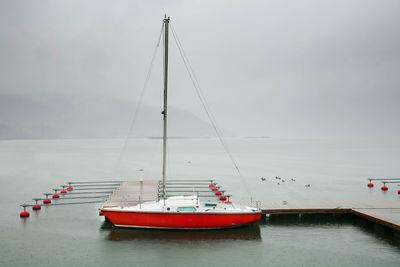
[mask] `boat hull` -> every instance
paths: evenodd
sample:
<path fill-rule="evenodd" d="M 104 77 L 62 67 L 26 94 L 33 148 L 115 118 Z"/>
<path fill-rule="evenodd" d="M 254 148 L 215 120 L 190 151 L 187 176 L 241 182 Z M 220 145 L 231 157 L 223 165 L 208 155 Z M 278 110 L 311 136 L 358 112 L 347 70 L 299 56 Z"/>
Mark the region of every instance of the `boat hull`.
<path fill-rule="evenodd" d="M 121 227 L 148 228 L 173 229 L 216 229 L 237 227 L 255 222 L 261 220 L 261 213 L 257 212 L 251 213 L 173 213 L 139 212 L 130 212 L 110 211 L 102 210 L 103 214 L 116 226 Z"/>

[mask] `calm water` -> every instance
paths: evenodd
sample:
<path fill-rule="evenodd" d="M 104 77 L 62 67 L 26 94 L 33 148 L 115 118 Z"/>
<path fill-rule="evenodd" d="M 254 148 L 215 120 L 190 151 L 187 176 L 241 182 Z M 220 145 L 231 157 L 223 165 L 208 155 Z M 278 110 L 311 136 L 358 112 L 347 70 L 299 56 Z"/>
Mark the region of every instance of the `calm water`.
<path fill-rule="evenodd" d="M 145 179 L 160 179 L 161 161 L 160 140 L 132 140 L 118 170 L 114 172 L 122 140 L 41 140 L 37 141 L 0 141 L 0 199 L 3 210 L 0 220 L 0 266 L 18 266 L 22 265 L 43 266 L 104 266 L 108 265 L 167 266 L 261 266 L 400 266 L 400 241 L 377 227 L 366 225 L 363 221 L 341 216 L 337 217 L 311 217 L 280 219 L 271 218 L 251 227 L 221 231 L 204 231 L 194 232 L 134 230 L 114 228 L 97 215 L 97 204 L 74 206 L 46 207 L 26 220 L 19 219 L 20 209 L 18 205 L 71 180 L 100 180 L 115 177 L 119 179 L 138 179 L 138 169 L 145 169 Z M 400 139 L 272 139 L 227 140 L 244 176 L 243 180 L 237 177 L 228 157 L 224 154 L 216 140 L 172 140 L 169 145 L 169 178 L 184 179 L 216 178 L 234 197 L 233 201 L 249 202 L 250 196 L 265 203 L 286 202 L 352 201 L 400 200 L 396 192 L 399 188 L 393 184 L 385 194 L 377 188 L 370 190 L 366 187 L 366 177 L 400 177 Z M 274 176 L 286 177 L 286 182 L 278 185 Z M 261 176 L 268 178 L 265 182 L 260 181 Z"/>

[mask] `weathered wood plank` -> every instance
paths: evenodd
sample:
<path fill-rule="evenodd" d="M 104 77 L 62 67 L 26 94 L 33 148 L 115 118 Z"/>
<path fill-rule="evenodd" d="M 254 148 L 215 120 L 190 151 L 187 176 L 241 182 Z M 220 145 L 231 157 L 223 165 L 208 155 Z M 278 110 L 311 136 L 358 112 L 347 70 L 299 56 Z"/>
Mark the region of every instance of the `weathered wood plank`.
<path fill-rule="evenodd" d="M 103 205 L 103 207 L 128 206 L 133 206 L 139 204 L 139 197 L 141 202 L 148 201 L 156 201 L 158 192 L 158 180 L 147 180 L 142 182 L 140 181 L 127 181 L 122 183 L 120 187 L 119 187 L 112 193 L 107 201 Z"/>

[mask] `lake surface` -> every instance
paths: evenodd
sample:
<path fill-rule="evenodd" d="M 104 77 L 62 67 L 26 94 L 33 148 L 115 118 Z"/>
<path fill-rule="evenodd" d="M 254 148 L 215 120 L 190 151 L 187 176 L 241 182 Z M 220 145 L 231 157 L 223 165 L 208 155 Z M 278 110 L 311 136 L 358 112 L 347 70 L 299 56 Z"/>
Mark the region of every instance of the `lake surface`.
<path fill-rule="evenodd" d="M 201 231 L 193 232 L 117 229 L 98 216 L 98 204 L 46 207 L 38 212 L 32 212 L 28 219 L 19 219 L 20 204 L 30 201 L 68 181 L 125 180 L 138 180 L 140 169 L 144 169 L 144 179 L 159 179 L 161 175 L 161 140 L 133 139 L 129 143 L 122 160 L 117 163 L 124 140 L 36 140 L 0 141 L 0 199 L 3 210 L 0 220 L 0 266 L 69 266 L 73 265 L 84 266 L 245 266 L 400 266 L 400 243 L 398 238 L 362 221 L 345 216 L 315 216 L 280 219 L 268 218 L 259 224 L 244 228 L 219 231 Z M 381 192 L 379 182 L 372 191 L 366 187 L 368 177 L 400 177 L 400 139 L 352 139 L 348 138 L 302 139 L 227 139 L 227 143 L 239 166 L 243 177 L 238 176 L 228 157 L 215 139 L 170 140 L 169 144 L 168 179 L 215 179 L 233 196 L 232 201 L 249 203 L 251 198 L 265 204 L 277 202 L 366 201 L 400 201 L 397 185 L 389 185 L 389 192 Z M 281 176 L 286 181 L 278 183 L 274 176 Z M 268 178 L 264 183 L 260 177 Z"/>

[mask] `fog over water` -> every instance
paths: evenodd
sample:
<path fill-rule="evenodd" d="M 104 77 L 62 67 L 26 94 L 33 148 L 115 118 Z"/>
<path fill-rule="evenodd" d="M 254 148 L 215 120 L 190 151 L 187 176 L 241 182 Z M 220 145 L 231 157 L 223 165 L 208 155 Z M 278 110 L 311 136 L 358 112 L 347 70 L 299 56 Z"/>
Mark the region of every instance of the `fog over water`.
<path fill-rule="evenodd" d="M 367 178 L 399 177 L 400 118 L 400 1 L 344 0 L 242 0 L 143 1 L 129 0 L 44 0 L 40 1 L 0 0 L 0 183 L 3 212 L 0 218 L 0 240 L 4 241 L 0 253 L 0 266 L 266 266 L 400 266 L 398 235 L 349 216 L 332 216 L 268 217 L 250 227 L 219 231 L 148 231 L 117 228 L 97 215 L 100 204 L 45 206 L 38 212 L 28 208 L 31 217 L 20 219 L 20 206 L 69 181 L 138 180 L 141 172 L 146 180 L 156 180 L 162 177 L 162 101 L 162 52 L 160 46 L 134 129 L 126 139 L 156 44 L 164 14 L 169 16 L 189 59 L 225 139 L 225 148 L 216 137 L 192 85 L 172 37 L 170 45 L 168 134 L 171 138 L 168 142 L 167 179 L 215 179 L 234 203 L 253 204 L 255 200 L 267 209 L 274 205 L 295 205 L 303 203 L 337 203 L 352 201 L 395 202 L 400 200 L 398 185 L 391 183 L 388 191 L 382 191 L 377 180 L 373 188 L 367 188 Z M 70 192 L 52 203 L 71 201 Z"/>
<path fill-rule="evenodd" d="M 400 101 L 400 54 L 399 1 L 155 1 L 6 1 L 0 1 L 0 97 L 22 98 L 41 102 L 44 106 L 55 105 L 63 112 L 44 111 L 50 115 L 51 127 L 43 122 L 42 133 L 48 132 L 47 127 L 61 129 L 67 118 L 58 119 L 61 113 L 68 114 L 68 102 L 59 99 L 74 99 L 71 105 L 84 107 L 93 102 L 122 101 L 133 110 L 140 93 L 160 29 L 163 15 L 168 14 L 192 64 L 219 125 L 228 135 L 237 136 L 307 137 L 322 136 L 398 136 L 399 129 Z M 171 42 L 170 71 L 170 105 L 190 114 L 179 119 L 184 124 L 194 117 L 207 121 L 178 53 L 175 44 Z M 124 120 L 113 126 L 120 129 L 110 137 L 122 137 L 127 130 L 132 111 L 123 108 L 110 117 L 89 115 L 80 119 L 79 114 L 68 118 L 71 128 L 79 128 L 88 121 L 95 121 L 103 125 L 109 125 L 119 113 Z M 162 55 L 160 50 L 143 103 L 145 108 L 161 111 L 162 91 Z M 5 109 L 3 104 L 0 128 L 8 139 L 31 127 L 24 121 L 11 124 L 16 110 Z M 44 117 L 30 105 L 17 107 L 27 121 Z M 93 114 L 105 114 L 114 107 L 107 104 L 89 109 Z M 93 134 L 57 134 L 51 137 L 97 137 Z M 47 138 L 46 134 L 33 136 L 21 135 L 26 138 Z M 153 114 L 150 119 L 159 126 L 160 122 Z M 146 121 L 147 111 L 139 114 Z M 84 112 L 77 107 L 74 114 Z"/>

